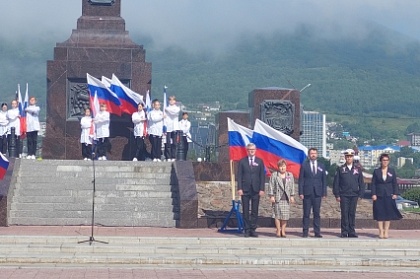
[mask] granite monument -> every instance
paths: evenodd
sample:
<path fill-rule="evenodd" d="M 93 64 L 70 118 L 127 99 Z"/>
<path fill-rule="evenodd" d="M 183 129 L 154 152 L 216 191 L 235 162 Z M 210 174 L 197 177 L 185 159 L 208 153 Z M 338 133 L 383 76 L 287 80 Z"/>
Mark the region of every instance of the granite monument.
<path fill-rule="evenodd" d="M 42 152 L 43 158 L 52 159 L 81 159 L 81 146 L 79 142 L 80 132 L 79 120 L 83 113 L 84 108 L 89 107 L 89 94 L 86 83 L 86 72 L 99 79 L 103 76 L 111 77 L 113 73 L 126 85 L 136 92 L 144 95 L 151 87 L 151 63 L 146 62 L 144 48 L 131 40 L 125 28 L 125 21 L 121 16 L 121 0 L 82 0 L 82 15 L 77 22 L 77 29 L 73 30 L 69 39 L 62 43 L 57 43 L 54 49 L 54 59 L 47 62 L 47 113 L 46 136 L 43 141 Z M 131 160 L 135 145 L 131 130 L 132 124 L 130 115 L 124 115 L 120 117 L 111 115 L 110 140 L 112 147 L 109 154 L 109 160 Z"/>

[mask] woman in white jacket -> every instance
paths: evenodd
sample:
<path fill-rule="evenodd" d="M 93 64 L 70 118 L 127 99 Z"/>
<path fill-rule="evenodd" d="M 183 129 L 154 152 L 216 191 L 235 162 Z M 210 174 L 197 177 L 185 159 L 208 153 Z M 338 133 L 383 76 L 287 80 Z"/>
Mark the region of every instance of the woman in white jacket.
<path fill-rule="evenodd" d="M 6 103 L 2 103 L 1 105 L 0 116 L 0 152 L 4 154 L 6 153 L 7 149 L 7 138 L 8 124 L 9 122 L 7 118 L 7 110 L 8 108 Z"/>
<path fill-rule="evenodd" d="M 18 106 L 18 102 L 16 100 L 12 100 L 11 105 L 12 108 L 7 111 L 7 118 L 9 122 L 8 127 L 7 135 L 8 143 L 10 146 L 11 136 L 11 128 L 15 128 L 16 149 L 16 150 L 20 151 L 20 137 L 21 133 L 20 124 L 20 115 Z"/>
<path fill-rule="evenodd" d="M 137 160 L 143 161 L 145 160 L 145 156 L 144 129 L 144 124 L 146 120 L 146 118 L 142 103 L 138 103 L 138 111 L 133 113 L 132 116 L 132 121 L 134 124 L 134 134 L 136 145 L 136 152 L 133 161 L 139 161 Z"/>
<path fill-rule="evenodd" d="M 86 108 L 85 111 L 85 116 L 81 118 L 80 124 L 81 126 L 81 135 L 80 142 L 82 146 L 82 157 L 86 160 L 91 160 L 92 154 L 92 139 L 94 135 L 92 133 L 93 120 L 91 116 L 91 112 L 90 108 Z"/>
<path fill-rule="evenodd" d="M 28 154 L 27 159 L 36 159 L 36 155 L 37 143 L 38 132 L 40 129 L 39 117 L 40 107 L 36 105 L 36 98 L 34 97 L 30 97 L 29 102 L 29 106 L 25 109 L 26 113 L 26 124 L 27 142 Z"/>

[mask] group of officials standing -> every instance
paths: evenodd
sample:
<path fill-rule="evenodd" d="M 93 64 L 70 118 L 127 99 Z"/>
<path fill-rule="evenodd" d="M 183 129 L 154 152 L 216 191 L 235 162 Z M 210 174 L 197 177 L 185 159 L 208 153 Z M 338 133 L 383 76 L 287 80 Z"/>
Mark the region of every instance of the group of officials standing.
<path fill-rule="evenodd" d="M 259 200 L 265 193 L 265 167 L 262 159 L 255 156 L 257 148 L 255 144 L 251 143 L 246 146 L 247 156 L 239 161 L 237 169 L 237 181 L 238 193 L 242 201 L 244 226 L 244 237 L 258 237 L 256 232 L 258 217 Z M 318 159 L 318 153 L 316 148 L 310 148 L 308 152 L 308 159 L 301 166 L 298 181 L 298 194 L 303 203 L 302 237 L 307 238 L 309 234 L 310 218 L 311 210 L 313 214 L 313 229 L 315 238 L 322 238 L 320 210 L 322 201 L 327 195 L 327 171 L 322 163 Z M 354 150 L 348 149 L 344 152 L 345 163 L 337 168 L 334 177 L 332 188 L 336 201 L 340 203 L 341 215 L 341 238 L 357 238 L 358 236 L 355 230 L 356 207 L 359 200 L 363 198 L 365 191 L 365 187 L 361 166 L 354 163 Z M 395 200 L 398 193 L 395 170 L 388 167 L 389 157 L 386 153 L 379 158 L 381 166 L 374 171 L 372 181 L 373 218 L 378 222 L 379 238 L 388 238 L 388 231 L 391 220 L 397 220 L 403 218 L 396 207 Z M 271 175 L 268 186 L 268 195 L 273 207 L 273 217 L 275 221 L 277 237 L 286 237 L 286 226 L 290 216 L 290 204 L 295 203 L 295 184 L 293 176 L 287 169 L 287 162 L 281 159 L 278 163 L 278 171 L 274 171 Z"/>

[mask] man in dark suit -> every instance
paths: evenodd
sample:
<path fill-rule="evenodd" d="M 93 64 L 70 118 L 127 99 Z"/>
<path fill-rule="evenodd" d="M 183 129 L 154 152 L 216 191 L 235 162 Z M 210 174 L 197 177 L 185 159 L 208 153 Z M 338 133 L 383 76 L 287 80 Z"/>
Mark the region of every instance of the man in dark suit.
<path fill-rule="evenodd" d="M 250 143 L 246 146 L 247 152 L 247 157 L 245 157 L 239 161 L 237 173 L 238 190 L 238 194 L 242 198 L 243 216 L 245 231 L 245 237 L 258 237 L 256 231 L 258 216 L 258 212 L 260 196 L 264 196 L 265 173 L 263 160 L 255 156 L 256 150 L 256 144 Z M 251 205 L 251 214 L 249 213 L 250 209 L 250 203 Z"/>
<path fill-rule="evenodd" d="M 308 237 L 310 212 L 312 208 L 313 214 L 313 224 L 315 237 L 320 238 L 322 237 L 320 230 L 320 215 L 321 199 L 327 195 L 326 172 L 324 165 L 320 162 L 317 161 L 317 148 L 309 148 L 308 155 L 309 159 L 302 164 L 300 171 L 298 184 L 299 188 L 299 196 L 303 201 L 303 237 Z"/>

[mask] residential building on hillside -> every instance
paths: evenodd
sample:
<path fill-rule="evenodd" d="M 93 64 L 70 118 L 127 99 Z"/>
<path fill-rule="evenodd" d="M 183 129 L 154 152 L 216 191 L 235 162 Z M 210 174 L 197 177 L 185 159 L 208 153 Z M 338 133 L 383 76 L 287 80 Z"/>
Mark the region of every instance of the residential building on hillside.
<path fill-rule="evenodd" d="M 397 167 L 399 168 L 403 167 L 406 163 L 407 162 L 411 162 L 412 165 L 414 163 L 414 159 L 413 158 L 399 157 L 397 160 Z"/>
<path fill-rule="evenodd" d="M 363 167 L 366 168 L 370 169 L 376 167 L 378 164 L 378 160 L 380 156 L 382 153 L 386 153 L 390 154 L 401 151 L 400 150 L 400 146 L 381 145 L 379 146 L 362 146 L 358 147 L 360 162 Z"/>
<path fill-rule="evenodd" d="M 420 146 L 420 133 L 411 133 L 407 135 L 407 140 L 410 141 L 410 145 L 413 146 Z"/>
<path fill-rule="evenodd" d="M 318 112 L 312 111 L 303 111 L 302 118 L 302 129 L 303 133 L 300 138 L 300 142 L 305 146 L 309 148 L 314 147 L 318 149 L 318 154 L 325 158 L 327 157 L 326 138 L 327 140 L 326 129 L 326 115 Z"/>
<path fill-rule="evenodd" d="M 206 154 L 206 146 L 210 146 L 214 147 L 215 143 L 216 130 L 215 125 L 210 123 L 201 125 L 199 121 L 193 120 L 191 123 L 190 134 L 191 132 L 192 143 L 190 143 L 189 157 L 197 158 L 199 157 L 204 158 Z"/>
<path fill-rule="evenodd" d="M 329 150 L 329 156 L 330 162 L 331 164 L 335 164 L 340 165 L 344 163 L 344 158 L 343 151 L 341 150 Z"/>

